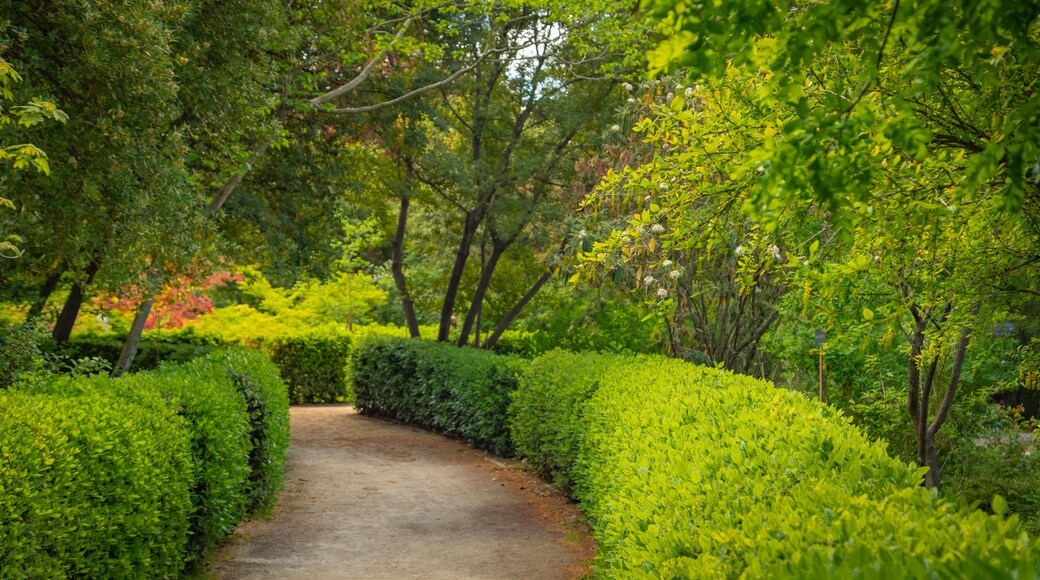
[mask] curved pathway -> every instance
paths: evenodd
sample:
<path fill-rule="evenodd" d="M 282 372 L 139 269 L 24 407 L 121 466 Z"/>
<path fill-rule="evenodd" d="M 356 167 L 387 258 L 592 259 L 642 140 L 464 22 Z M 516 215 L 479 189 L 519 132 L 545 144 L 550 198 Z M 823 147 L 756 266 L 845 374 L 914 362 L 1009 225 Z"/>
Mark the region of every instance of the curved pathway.
<path fill-rule="evenodd" d="M 588 572 L 582 567 L 592 555 L 591 543 L 574 507 L 557 491 L 502 460 L 443 437 L 410 427 L 356 414 L 350 406 L 305 406 L 292 408 L 292 442 L 289 449 L 287 484 L 271 517 L 244 523 L 212 559 L 207 576 L 218 578 L 379 579 L 535 579 L 572 578 Z"/>

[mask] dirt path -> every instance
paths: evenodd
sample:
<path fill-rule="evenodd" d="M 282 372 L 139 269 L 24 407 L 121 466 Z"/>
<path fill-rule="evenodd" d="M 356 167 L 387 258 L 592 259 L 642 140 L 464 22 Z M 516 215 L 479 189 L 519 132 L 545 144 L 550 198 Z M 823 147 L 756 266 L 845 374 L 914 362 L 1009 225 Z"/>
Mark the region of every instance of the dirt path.
<path fill-rule="evenodd" d="M 428 579 L 571 578 L 586 573 L 583 565 L 592 555 L 592 545 L 574 507 L 557 491 L 502 460 L 426 431 L 358 415 L 348 406 L 293 407 L 287 483 L 271 518 L 244 523 L 212 560 L 208 575 L 218 578 L 379 579 Z"/>

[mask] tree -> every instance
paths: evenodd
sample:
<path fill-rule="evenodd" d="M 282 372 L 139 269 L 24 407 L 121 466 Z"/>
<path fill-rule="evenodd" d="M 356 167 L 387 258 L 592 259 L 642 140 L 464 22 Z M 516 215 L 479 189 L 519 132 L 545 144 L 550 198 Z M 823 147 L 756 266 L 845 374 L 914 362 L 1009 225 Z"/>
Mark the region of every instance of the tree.
<path fill-rule="evenodd" d="M 12 124 L 22 127 L 30 127 L 49 119 L 61 122 L 67 121 L 67 115 L 53 104 L 34 97 L 28 104 L 6 107 L 0 106 L 0 128 Z M 33 168 L 40 173 L 49 174 L 50 170 L 45 153 L 30 143 L 8 145 L 0 146 L 0 163 L 11 166 L 14 170 Z M 0 102 L 13 99 L 13 95 L 9 86 L 22 80 L 20 76 L 6 60 L 0 57 Z M 17 236 L 6 235 L 0 241 L 0 257 L 9 258 L 18 258 L 22 253 L 15 244 L 20 240 Z M 0 197 L 0 206 L 15 210 L 15 205 L 9 199 Z"/>
<path fill-rule="evenodd" d="M 882 286 L 876 309 L 906 337 L 908 409 L 918 443 L 920 465 L 930 467 L 924 484 L 938 488 L 940 484 L 934 437 L 950 414 L 973 334 L 1014 311 L 1008 306 L 1023 296 L 1035 296 L 1040 188 L 1040 101 L 1032 85 L 1040 70 L 1037 3 L 953 3 L 924 0 L 862 6 L 851 2 L 799 3 L 782 9 L 767 2 L 720 4 L 663 0 L 648 3 L 667 36 L 650 58 L 655 69 L 686 65 L 693 75 L 719 76 L 734 67 L 763 75 L 762 102 L 784 114 L 747 157 L 758 173 L 749 209 L 770 229 L 779 229 L 778 215 L 792 205 L 810 203 L 836 234 L 829 277 L 846 285 L 868 271 Z M 863 316 L 874 320 L 876 310 L 866 309 Z"/>
<path fill-rule="evenodd" d="M 803 211 L 788 211 L 782 216 L 783 226 L 769 231 L 743 213 L 758 174 L 746 158 L 775 123 L 777 112 L 757 102 L 761 82 L 736 70 L 722 79 L 687 88 L 673 79 L 652 82 L 634 91 L 625 124 L 632 126 L 630 141 L 621 146 L 636 154 L 626 156 L 628 164 L 610 170 L 584 203 L 589 216 L 583 226 L 587 236 L 575 277 L 599 284 L 623 283 L 661 315 L 670 354 L 743 372 L 765 374 L 766 363 L 757 344 L 778 318 L 777 302 L 786 289 L 788 253 L 809 236 L 819 221 Z"/>
<path fill-rule="evenodd" d="M 469 76 L 438 92 L 440 99 L 427 99 L 417 117 L 403 119 L 403 130 L 421 132 L 424 145 L 399 152 L 400 164 L 412 180 L 422 184 L 442 209 L 436 210 L 439 228 L 457 240 L 447 265 L 449 270 L 440 307 L 438 339 L 447 341 L 454 317 L 460 328 L 458 344 L 466 344 L 474 333 L 480 335 L 478 322 L 491 295 L 495 274 L 508 250 L 518 243 L 537 247 L 547 263 L 558 253 L 559 237 L 566 230 L 560 215 L 580 198 L 573 193 L 575 161 L 599 139 L 596 123 L 604 121 L 626 69 L 611 60 L 624 58 L 623 39 L 632 39 L 639 26 L 627 18 L 619 5 L 605 3 L 600 13 L 576 15 L 566 6 L 533 4 L 518 6 L 496 4 L 479 27 L 459 27 L 463 32 L 454 42 L 453 53 L 471 63 L 487 53 Z M 491 346 L 521 309 L 552 276 L 549 264 L 535 270 L 529 286 L 503 313 L 483 346 Z M 408 213 L 414 195 L 401 195 L 398 225 L 393 239 L 394 275 L 400 295 L 410 298 L 401 266 Z M 483 257 L 470 294 L 464 287 L 474 248 Z M 470 304 L 463 310 L 455 310 L 464 295 Z M 449 70 L 458 66 L 446 61 Z"/>

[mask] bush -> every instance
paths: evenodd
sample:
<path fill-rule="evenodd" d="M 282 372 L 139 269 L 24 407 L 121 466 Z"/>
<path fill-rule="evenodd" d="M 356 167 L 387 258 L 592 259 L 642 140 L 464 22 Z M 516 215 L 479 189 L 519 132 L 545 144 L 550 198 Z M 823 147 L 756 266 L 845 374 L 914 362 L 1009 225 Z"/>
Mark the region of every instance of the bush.
<path fill-rule="evenodd" d="M 351 336 L 343 331 L 321 329 L 311 332 L 271 337 L 260 342 L 260 348 L 268 354 L 281 371 L 282 376 L 289 389 L 289 395 L 291 403 L 327 403 L 342 402 L 350 398 L 346 367 L 352 341 Z"/>
<path fill-rule="evenodd" d="M 524 371 L 520 380 L 522 387 L 514 393 L 510 414 L 510 433 L 518 451 L 541 476 L 551 479 L 564 489 L 571 490 L 576 480 L 575 467 L 581 442 L 587 430 L 582 418 L 586 402 L 600 384 L 600 376 L 624 360 L 612 355 L 591 354 L 577 356 L 559 350 L 536 358 Z"/>
<path fill-rule="evenodd" d="M 54 578 L 67 577 L 97 578 L 177 576 L 183 566 L 192 503 L 189 491 L 196 471 L 189 450 L 189 430 L 185 422 L 154 390 L 137 393 L 138 402 L 100 392 L 84 391 L 75 394 L 0 392 L 0 547 L 0 574 L 4 577 Z"/>
<path fill-rule="evenodd" d="M 882 445 L 868 442 L 850 422 L 832 409 L 759 380 L 658 357 L 631 358 L 554 353 L 538 360 L 521 378 L 513 413 L 519 454 L 534 457 L 546 454 L 537 447 L 547 441 L 564 450 L 554 474 L 574 479 L 576 492 L 589 516 L 599 543 L 597 567 L 605 577 L 851 577 L 919 577 L 933 574 L 961 577 L 987 570 L 1035 567 L 1036 549 L 1017 521 L 962 511 L 920 487 L 921 471 L 890 458 Z M 542 396 L 562 385 L 575 385 L 554 404 L 544 403 Z"/>
<path fill-rule="evenodd" d="M 360 412 L 376 414 L 435 430 L 503 456 L 512 454 L 512 445 L 507 428 L 510 394 L 516 387 L 516 375 L 520 368 L 519 359 L 497 355 L 481 350 L 426 341 L 371 334 L 359 342 L 352 354 L 351 363 L 356 406 Z"/>
<path fill-rule="evenodd" d="M 125 337 L 94 335 L 83 335 L 74 337 L 65 343 L 57 344 L 50 341 L 49 349 L 60 363 L 67 365 L 76 360 L 88 358 L 96 358 L 104 360 L 113 366 L 117 363 L 122 352 Z M 163 363 L 185 363 L 218 350 L 218 346 L 188 343 L 162 342 L 142 339 L 132 367 L 133 371 L 151 370 L 157 368 Z"/>
<path fill-rule="evenodd" d="M 176 575 L 185 565 L 199 560 L 236 526 L 249 509 L 267 504 L 281 485 L 288 437 L 288 399 L 274 365 L 258 352 L 237 349 L 218 352 L 183 365 L 168 365 L 159 371 L 129 375 L 123 378 L 65 376 L 12 394 L 13 399 L 0 399 L 0 427 L 8 420 L 21 427 L 0 430 L 0 509 L 4 515 L 0 545 L 15 547 L 0 556 L 0 570 L 26 570 L 28 576 L 143 577 Z M 50 517 L 61 517 L 71 532 L 47 528 Z M 81 521 L 86 534 L 101 544 L 95 548 L 77 535 Z M 101 525 L 111 519 L 115 532 Z"/>

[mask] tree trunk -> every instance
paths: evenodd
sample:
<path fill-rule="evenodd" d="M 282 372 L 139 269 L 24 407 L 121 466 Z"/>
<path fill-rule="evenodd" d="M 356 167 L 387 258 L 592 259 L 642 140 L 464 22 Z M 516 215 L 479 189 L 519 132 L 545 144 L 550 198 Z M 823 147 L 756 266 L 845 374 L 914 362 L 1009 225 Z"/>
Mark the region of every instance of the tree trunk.
<path fill-rule="evenodd" d="M 119 359 L 111 373 L 111 377 L 119 377 L 128 371 L 132 364 L 137 353 L 144 327 L 154 302 L 154 298 L 150 298 L 141 304 L 136 314 Z"/>
<path fill-rule="evenodd" d="M 72 330 L 79 313 L 84 297 L 84 288 L 90 284 L 100 267 L 100 258 L 94 258 L 85 270 L 86 279 L 83 283 L 75 282 L 56 322 L 52 335 L 55 340 L 60 343 L 67 342 L 71 335 Z"/>
<path fill-rule="evenodd" d="M 452 317 L 459 288 L 474 237 L 478 227 L 483 219 L 484 212 L 478 209 L 468 212 L 465 220 L 463 234 L 456 251 L 456 259 L 444 296 L 438 334 L 438 342 L 447 342 L 449 338 Z"/>
<path fill-rule="evenodd" d="M 420 334 L 417 319 L 415 314 L 413 301 L 408 291 L 405 277 L 403 271 L 403 246 L 410 201 L 408 197 L 402 195 L 396 231 L 391 243 L 392 249 L 391 269 L 393 279 L 401 297 L 401 303 L 407 327 L 412 338 L 419 338 Z"/>
<path fill-rule="evenodd" d="M 501 320 L 493 332 L 484 343 L 483 348 L 489 350 L 494 347 L 498 340 L 512 322 L 519 314 L 526 305 L 537 293 L 552 276 L 552 271 L 547 269 L 527 292 Z"/>
<path fill-rule="evenodd" d="M 482 308 L 483 302 L 499 260 L 510 244 L 493 244 L 492 252 L 482 269 L 480 278 L 476 287 L 473 299 L 462 326 L 457 344 L 462 347 L 467 344 L 470 332 L 474 325 Z"/>
<path fill-rule="evenodd" d="M 26 317 L 27 322 L 32 320 L 41 315 L 44 308 L 49 298 L 57 286 L 63 272 L 60 268 L 48 275 L 40 289 L 37 298 L 30 307 Z"/>

